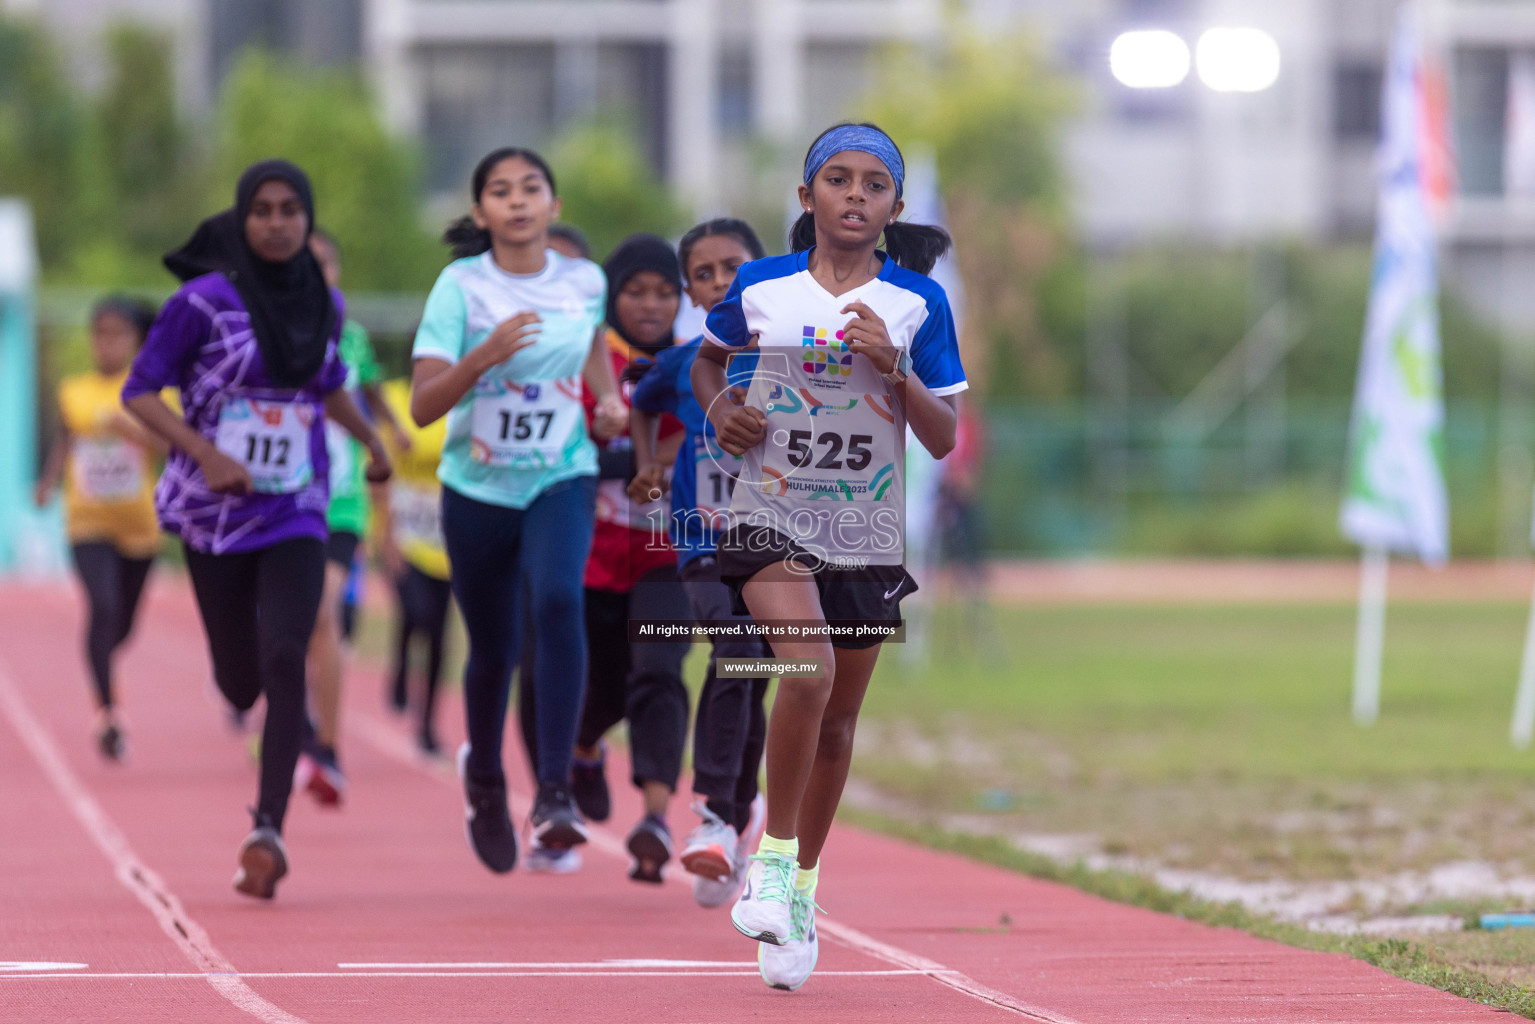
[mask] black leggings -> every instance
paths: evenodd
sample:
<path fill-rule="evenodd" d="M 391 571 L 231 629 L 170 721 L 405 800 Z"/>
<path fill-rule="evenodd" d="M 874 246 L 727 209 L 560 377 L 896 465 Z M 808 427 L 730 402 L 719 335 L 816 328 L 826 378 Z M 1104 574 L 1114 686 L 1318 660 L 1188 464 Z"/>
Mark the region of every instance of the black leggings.
<path fill-rule="evenodd" d="M 633 785 L 659 781 L 675 791 L 686 743 L 688 697 L 680 672 L 691 641 L 629 644 L 628 625 L 630 619 L 689 620 L 692 616 L 687 597 L 672 566 L 666 566 L 647 573 L 627 594 L 585 588 L 585 620 L 588 657 L 587 689 L 576 743 L 585 749 L 593 746 L 619 721 L 628 720 Z M 535 716 L 534 687 L 519 687 L 519 708 L 525 742 L 536 761 L 536 742 L 529 727 Z M 525 658 L 520 670 L 521 679 L 532 679 L 532 666 Z"/>
<path fill-rule="evenodd" d="M 186 549 L 186 561 L 208 640 L 215 681 L 227 700 L 241 711 L 251 708 L 262 693 L 268 698 L 261 750 L 261 778 L 255 820 L 282 831 L 305 722 L 305 659 L 323 591 L 325 544 L 316 538 L 297 538 L 255 551 L 217 555 Z"/>
<path fill-rule="evenodd" d="M 111 665 L 112 655 L 131 634 L 142 592 L 154 558 L 131 558 L 122 554 L 110 542 L 85 542 L 72 545 L 75 568 L 86 592 L 89 613 L 85 635 L 85 650 L 100 707 L 110 710 L 115 704 Z"/>
<path fill-rule="evenodd" d="M 763 640 L 755 639 L 717 639 L 713 643 L 704 684 L 699 696 L 694 735 L 694 792 L 705 797 L 710 810 L 742 832 L 750 820 L 751 805 L 758 792 L 758 775 L 765 744 L 766 722 L 764 703 L 770 679 L 717 675 L 717 658 L 771 658 L 770 649 Z M 751 621 L 749 617 L 733 615 L 731 590 L 721 581 L 716 555 L 695 558 L 684 565 L 680 575 L 698 621 Z"/>
<path fill-rule="evenodd" d="M 407 695 L 407 679 L 412 641 L 420 636 L 427 644 L 427 661 L 421 719 L 422 733 L 429 733 L 433 730 L 435 706 L 441 675 L 447 617 L 452 598 L 450 582 L 433 577 L 409 563 L 395 582 L 400 604 L 395 635 L 395 665 L 392 686 L 396 706 L 404 707 Z"/>

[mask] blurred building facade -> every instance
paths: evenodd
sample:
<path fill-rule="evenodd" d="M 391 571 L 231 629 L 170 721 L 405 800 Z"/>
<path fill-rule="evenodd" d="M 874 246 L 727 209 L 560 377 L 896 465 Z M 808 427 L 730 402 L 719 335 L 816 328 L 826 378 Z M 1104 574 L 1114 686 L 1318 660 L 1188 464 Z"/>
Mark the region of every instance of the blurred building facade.
<path fill-rule="evenodd" d="M 176 36 L 181 88 L 189 110 L 206 109 L 237 51 L 260 44 L 323 63 L 363 65 L 376 84 L 388 123 L 425 145 L 430 192 L 456 194 L 478 155 L 509 140 L 540 145 L 573 119 L 619 111 L 631 121 L 652 164 L 700 215 L 736 206 L 753 179 L 751 164 L 765 155 L 789 164 L 815 130 L 851 112 L 868 87 L 870 66 L 886 43 L 930 43 L 959 11 L 985 33 L 1025 28 L 1037 34 L 1058 66 L 1079 82 L 1082 103 L 1066 133 L 1063 152 L 1081 227 L 1092 245 L 1109 250 L 1167 238 L 1219 244 L 1278 237 L 1307 241 L 1368 237 L 1374 215 L 1373 153 L 1378 129 L 1382 69 L 1399 0 L 1049 0 L 812 0 L 0 0 L 5 10 L 35 13 L 59 25 L 87 82 L 95 71 L 90 42 L 113 19 L 135 18 L 162 25 Z M 1514 195 L 1507 187 L 1509 69 L 1535 50 L 1535 3 L 1528 0 L 1434 0 L 1424 7 L 1446 54 L 1462 186 L 1450 225 L 1454 261 L 1471 266 L 1494 259 L 1503 273 L 1535 272 L 1535 187 Z M 1215 93 L 1192 75 L 1172 89 L 1130 90 L 1111 77 L 1106 54 L 1118 33 L 1136 28 L 1168 28 L 1193 45 L 1203 29 L 1231 24 L 1265 29 L 1279 42 L 1283 62 L 1278 82 L 1262 93 Z M 1528 307 L 1511 313 L 1535 323 L 1535 290 L 1528 290 Z M 1498 274 L 1476 273 L 1492 302 Z"/>

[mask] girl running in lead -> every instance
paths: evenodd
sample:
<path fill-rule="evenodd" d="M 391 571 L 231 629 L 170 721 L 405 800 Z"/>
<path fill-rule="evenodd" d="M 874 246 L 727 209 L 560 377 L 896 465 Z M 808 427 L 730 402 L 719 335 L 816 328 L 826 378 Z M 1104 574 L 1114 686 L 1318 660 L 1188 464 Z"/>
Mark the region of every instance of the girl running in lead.
<path fill-rule="evenodd" d="M 203 222 L 187 245 L 165 257 L 167 267 L 185 282 L 163 308 L 133 366 L 122 393 L 129 410 L 173 449 L 155 496 L 160 525 L 180 537 L 207 637 L 217 686 L 236 709 L 247 710 L 264 692 L 267 710 L 261 746 L 261 779 L 253 829 L 240 848 L 235 888 L 248 895 L 270 899 L 289 865 L 281 834 L 302 738 L 305 709 L 305 658 L 323 586 L 329 475 L 324 425 L 332 417 L 368 447 L 370 481 L 389 477 L 389 460 L 376 434 L 341 389 L 346 375 L 336 349 L 341 321 L 341 297 L 330 289 L 306 244 L 315 218 L 309 178 L 288 161 L 272 160 L 250 166 L 239 179 L 234 207 Z M 185 419 L 173 413 L 159 397 L 161 387 L 178 386 Z"/>
<path fill-rule="evenodd" d="M 880 629 L 899 625 L 899 601 L 917 586 L 902 564 L 900 503 L 906 425 L 935 457 L 944 457 L 955 444 L 957 394 L 967 388 L 946 296 L 925 274 L 950 244 L 940 229 L 901 223 L 904 164 L 895 143 L 876 126 L 843 124 L 827 130 L 809 147 L 799 196 L 804 213 L 793 227 L 791 255 L 756 261 L 742 268 L 725 299 L 710 312 L 692 381 L 725 451 L 746 456 L 731 508 L 735 522 L 719 543 L 720 572 L 759 624 L 828 624 L 851 631 L 808 638 L 772 636 L 774 655 L 820 666 L 812 675 L 781 678 L 767 730 L 767 828 L 731 917 L 737 930 L 759 941 L 759 966 L 768 985 L 793 990 L 812 972 L 818 952 L 814 915 L 820 856 L 847 777 L 856 719 L 881 646 Z M 727 356 L 756 338 L 761 358 L 743 407 L 725 401 Z"/>
<path fill-rule="evenodd" d="M 395 472 L 390 484 L 392 538 L 386 539 L 385 564 L 393 576 L 399 602 L 395 636 L 395 659 L 389 703 L 402 713 L 410 706 L 408 679 L 413 642 L 419 640 L 426 645 L 426 660 L 419 692 L 417 746 L 423 754 L 435 758 L 440 752 L 435 723 L 436 702 L 441 678 L 448 613 L 452 600 L 449 565 L 441 528 L 442 488 L 437 476 L 446 428 L 442 419 L 422 428 L 411 423 L 405 428 L 409 446 L 390 449 Z M 410 397 L 409 381 L 390 381 L 383 386 L 384 401 L 408 422 Z"/>
<path fill-rule="evenodd" d="M 126 756 L 126 739 L 118 713 L 111 659 L 131 633 L 145 582 L 161 540 L 153 503 L 152 462 L 165 448 L 126 413 L 120 397 L 130 364 L 154 318 L 154 310 L 140 300 L 112 296 L 97 303 L 91 317 L 92 372 L 62 379 L 58 391 L 62 430 L 52 447 L 36 489 L 35 503 L 42 508 L 63 478 L 66 526 L 76 571 L 86 595 L 88 612 L 84 646 L 97 701 L 96 740 L 102 756 L 118 762 Z"/>
<path fill-rule="evenodd" d="M 715 545 L 742 460 L 719 449 L 713 428 L 694 395 L 690 373 L 702 336 L 661 352 L 632 393 L 632 428 L 638 471 L 629 489 L 632 500 L 645 501 L 667 489 L 666 463 L 656 455 L 656 438 L 661 413 L 675 414 L 686 432 L 670 472 L 670 534 L 680 564 L 679 573 L 694 615 L 701 622 L 747 624 L 751 619 L 733 614 L 730 592 L 720 579 Z M 680 859 L 693 878 L 694 899 L 705 908 L 723 905 L 739 892 L 762 819 L 762 802 L 758 797 L 758 775 L 765 733 L 763 703 L 769 679 L 717 675 L 716 658 L 764 658 L 769 652 L 760 638 L 715 639 L 698 705 L 694 733 L 693 808 L 702 821 L 689 836 Z M 765 253 L 750 225 L 727 217 L 700 224 L 685 234 L 678 245 L 685 289 L 693 303 L 707 312 L 723 299 L 741 266 Z M 748 384 L 757 356 L 743 353 L 731 360 L 731 384 Z"/>
<path fill-rule="evenodd" d="M 485 156 L 472 174 L 472 211 L 444 235 L 458 259 L 442 272 L 428 299 L 413 350 L 412 418 L 421 426 L 448 417 L 439 474 L 443 487 L 442 523 L 455 591 L 471 645 L 463 679 L 469 740 L 459 754 L 470 844 L 485 865 L 498 873 L 512 870 L 519 850 L 508 804 L 501 750 L 512 668 L 517 664 L 524 600 L 530 601 L 537 646 L 538 789 L 529 823 L 532 848 L 567 849 L 587 841 L 586 828 L 570 794 L 570 763 L 587 675 L 580 572 L 591 547 L 597 459 L 582 410 L 582 379 L 596 396 L 595 434 L 611 436 L 626 426 L 627 410 L 618 395 L 600 334 L 606 289 L 601 270 L 589 261 L 569 259 L 549 249 L 549 227 L 560 211 L 554 176 L 542 158 L 527 149 L 504 148 Z"/>

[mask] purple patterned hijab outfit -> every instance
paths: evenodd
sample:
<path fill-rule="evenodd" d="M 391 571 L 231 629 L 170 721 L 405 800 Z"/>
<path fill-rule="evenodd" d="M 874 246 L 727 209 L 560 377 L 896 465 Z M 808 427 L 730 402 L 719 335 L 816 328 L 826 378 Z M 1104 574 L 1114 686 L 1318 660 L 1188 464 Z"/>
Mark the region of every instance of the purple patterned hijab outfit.
<path fill-rule="evenodd" d="M 185 422 L 213 442 L 224 406 L 232 400 L 290 403 L 307 428 L 311 477 L 301 489 L 288 493 L 217 494 L 209 489 L 198 463 L 180 449 L 172 449 L 154 497 L 160 525 L 198 552 L 224 554 L 258 550 L 299 536 L 325 540 L 329 461 L 325 442 L 323 398 L 344 384 L 345 370 L 336 349 L 344 316 L 341 294 L 325 287 L 318 267 L 306 245 L 296 257 L 278 265 L 258 258 L 246 243 L 243 225 L 259 185 L 274 178 L 289 183 L 298 194 L 313 228 L 313 203 L 307 176 L 287 161 L 266 161 L 250 167 L 240 179 L 234 207 L 204 221 L 186 245 L 166 257 L 166 265 L 186 282 L 162 308 L 134 362 L 123 391 L 123 401 L 168 387 L 178 387 Z"/>

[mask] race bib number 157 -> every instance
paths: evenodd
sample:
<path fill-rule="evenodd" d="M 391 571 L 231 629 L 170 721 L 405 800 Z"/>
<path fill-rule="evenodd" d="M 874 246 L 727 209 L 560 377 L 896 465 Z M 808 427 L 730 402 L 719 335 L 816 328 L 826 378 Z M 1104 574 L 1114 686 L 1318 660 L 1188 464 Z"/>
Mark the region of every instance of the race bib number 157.
<path fill-rule="evenodd" d="M 559 464 L 567 442 L 583 417 L 580 377 L 573 376 L 565 379 L 515 384 L 509 381 L 482 380 L 477 383 L 471 418 L 471 453 L 476 461 L 496 467 L 542 468 Z"/>

